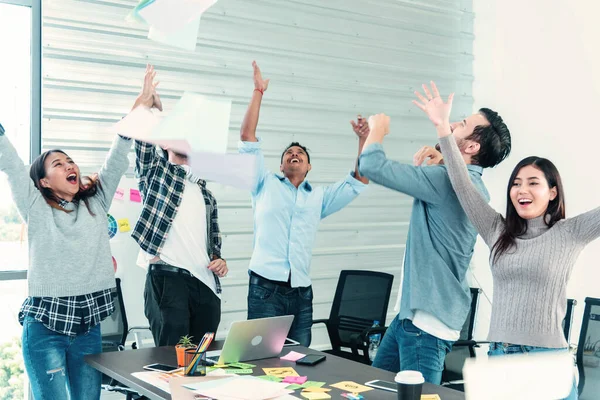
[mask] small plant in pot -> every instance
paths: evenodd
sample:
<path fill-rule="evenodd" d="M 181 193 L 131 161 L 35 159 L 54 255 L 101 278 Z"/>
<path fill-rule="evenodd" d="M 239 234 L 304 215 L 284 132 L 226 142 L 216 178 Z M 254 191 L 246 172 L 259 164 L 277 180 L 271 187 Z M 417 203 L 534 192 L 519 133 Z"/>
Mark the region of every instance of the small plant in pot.
<path fill-rule="evenodd" d="M 186 335 L 181 337 L 178 343 L 175 347 L 176 347 L 177 359 L 178 366 L 181 367 L 185 366 L 185 351 L 188 349 L 194 349 L 197 347 L 192 341 L 193 336 Z"/>

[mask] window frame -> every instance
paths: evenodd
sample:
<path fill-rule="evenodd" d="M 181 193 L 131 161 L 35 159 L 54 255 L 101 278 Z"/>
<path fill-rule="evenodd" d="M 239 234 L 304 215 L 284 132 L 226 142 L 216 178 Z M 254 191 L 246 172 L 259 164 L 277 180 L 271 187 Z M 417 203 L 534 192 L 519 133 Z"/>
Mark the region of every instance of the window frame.
<path fill-rule="evenodd" d="M 0 0 L 0 3 L 19 6 L 31 7 L 31 25 L 32 29 L 31 36 L 31 107 L 30 128 L 30 159 L 33 160 L 41 153 L 41 117 L 42 111 L 41 107 L 42 83 L 42 65 L 41 67 L 42 55 L 41 47 L 42 39 L 42 0 Z M 20 280 L 27 278 L 27 270 L 11 270 L 7 271 L 0 271 L 0 281 Z"/>

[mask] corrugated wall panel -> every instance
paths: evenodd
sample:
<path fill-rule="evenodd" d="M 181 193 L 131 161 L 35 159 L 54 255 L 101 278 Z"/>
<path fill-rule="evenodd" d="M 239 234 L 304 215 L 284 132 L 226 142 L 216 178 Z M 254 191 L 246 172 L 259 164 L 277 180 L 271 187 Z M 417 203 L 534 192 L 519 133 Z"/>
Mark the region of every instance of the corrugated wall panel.
<path fill-rule="evenodd" d="M 258 132 L 263 139 L 267 166 L 278 171 L 280 152 L 293 139 L 309 146 L 314 167 L 308 178 L 315 184 L 330 184 L 353 168 L 358 144 L 348 122 L 357 115 L 384 112 L 392 116 L 392 134 L 386 138 L 385 148 L 391 157 L 409 163 L 415 150 L 436 140 L 430 124 L 410 102 L 414 88 L 433 78 L 444 93 L 456 92 L 454 108 L 458 117 L 469 114 L 472 107 L 472 17 L 470 0 L 221 0 L 203 16 L 195 53 L 182 51 L 149 41 L 145 25 L 124 21 L 136 0 L 44 0 L 43 9 L 43 149 L 59 147 L 67 151 L 87 173 L 98 169 L 113 137 L 106 129 L 126 114 L 139 90 L 145 63 L 153 63 L 159 72 L 160 90 L 167 114 L 185 90 L 233 100 L 228 149 L 235 152 L 240 126 L 253 88 L 250 61 L 257 60 L 271 84 L 264 98 Z M 374 269 L 399 275 L 411 206 L 410 198 L 374 185 L 347 208 L 322 222 L 315 246 L 312 267 L 315 291 L 315 318 L 327 317 L 340 269 Z M 219 185 L 209 184 L 219 201 L 224 255 L 229 261 L 231 271 L 225 283 L 221 336 L 233 320 L 245 318 L 248 262 L 252 251 L 252 212 L 249 193 Z M 313 346 L 328 345 L 324 329 L 315 328 Z M 397 289 L 395 284 L 388 320 L 394 316 L 393 305 Z"/>

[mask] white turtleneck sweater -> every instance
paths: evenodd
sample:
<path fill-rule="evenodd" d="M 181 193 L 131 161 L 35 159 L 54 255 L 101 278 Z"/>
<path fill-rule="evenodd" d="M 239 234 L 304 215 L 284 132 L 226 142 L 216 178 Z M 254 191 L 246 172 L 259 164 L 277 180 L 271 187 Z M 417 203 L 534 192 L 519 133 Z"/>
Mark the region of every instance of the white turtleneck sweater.
<path fill-rule="evenodd" d="M 527 232 L 516 239 L 516 245 L 494 260 L 493 253 L 490 259 L 493 278 L 494 295 L 488 341 L 552 348 L 564 348 L 568 346 L 563 334 L 562 323 L 565 316 L 567 303 L 566 288 L 572 269 L 582 249 L 590 242 L 600 236 L 600 207 L 576 217 L 559 221 L 549 229 L 542 217 L 527 221 Z M 489 247 L 493 247 L 504 228 L 504 218 L 491 207 L 472 183 L 454 137 L 450 136 L 440 139 L 440 144 L 450 179 L 461 204 L 469 218 Z"/>

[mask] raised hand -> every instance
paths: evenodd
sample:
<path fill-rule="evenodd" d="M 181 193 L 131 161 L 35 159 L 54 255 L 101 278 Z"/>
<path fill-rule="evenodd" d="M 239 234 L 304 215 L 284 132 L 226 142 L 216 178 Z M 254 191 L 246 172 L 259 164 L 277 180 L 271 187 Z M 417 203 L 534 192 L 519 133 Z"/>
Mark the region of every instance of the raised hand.
<path fill-rule="evenodd" d="M 359 138 L 360 139 L 366 139 L 366 138 L 369 134 L 369 128 L 368 121 L 360 115 L 357 116 L 357 121 L 351 120 L 350 122 L 355 133 Z"/>
<path fill-rule="evenodd" d="M 254 60 L 252 64 L 254 72 L 253 78 L 254 80 L 255 89 L 259 90 L 262 93 L 267 90 L 269 83 L 270 79 L 266 79 L 266 80 L 263 79 L 261 71 L 256 62 Z"/>
<path fill-rule="evenodd" d="M 370 116 L 368 120 L 368 124 L 370 128 L 370 135 L 379 136 L 386 136 L 389 132 L 390 117 L 382 113 Z"/>
<path fill-rule="evenodd" d="M 430 159 L 427 161 L 427 165 L 437 165 L 441 164 L 443 160 L 443 156 L 439 151 L 434 148 L 430 146 L 424 146 L 416 153 L 413 158 L 413 162 L 415 166 L 421 166 L 425 160 Z"/>
<path fill-rule="evenodd" d="M 141 105 L 146 107 L 151 108 L 155 107 L 161 111 L 162 111 L 162 104 L 159 96 L 156 91 L 156 87 L 158 86 L 159 82 L 154 82 L 154 78 L 156 77 L 156 72 L 152 65 L 148 64 L 146 68 L 142 90 L 136 99 L 136 100 L 132 109 L 133 109 Z"/>
<path fill-rule="evenodd" d="M 431 80 L 431 85 L 432 91 L 430 92 L 426 84 L 422 85 L 426 98 L 417 91 L 414 92 L 420 101 L 414 100 L 412 101 L 416 106 L 425 112 L 433 124 L 437 127 L 443 124 L 449 124 L 449 119 L 451 111 L 453 98 L 454 94 L 451 93 L 446 104 L 440 96 L 439 92 L 434 82 Z"/>

